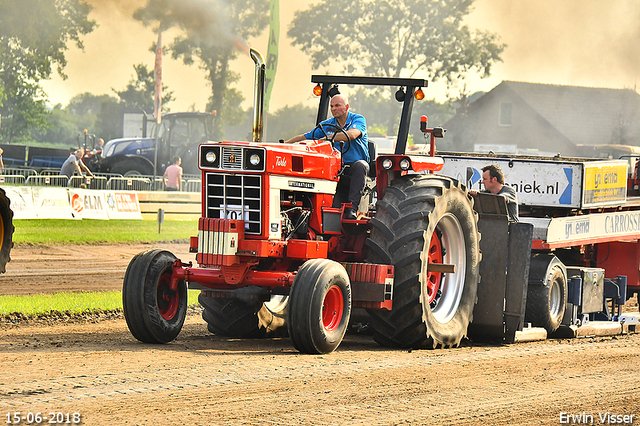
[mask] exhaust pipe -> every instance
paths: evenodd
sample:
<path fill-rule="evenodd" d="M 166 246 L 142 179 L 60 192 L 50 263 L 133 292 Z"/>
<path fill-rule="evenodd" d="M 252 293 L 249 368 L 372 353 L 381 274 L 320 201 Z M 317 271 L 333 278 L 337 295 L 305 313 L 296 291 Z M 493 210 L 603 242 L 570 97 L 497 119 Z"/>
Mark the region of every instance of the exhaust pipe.
<path fill-rule="evenodd" d="M 255 76 L 254 95 L 253 133 L 252 140 L 254 142 L 261 142 L 263 135 L 263 120 L 264 98 L 266 71 L 266 69 L 263 57 L 256 49 L 252 48 L 250 50 L 250 55 L 256 66 Z"/>

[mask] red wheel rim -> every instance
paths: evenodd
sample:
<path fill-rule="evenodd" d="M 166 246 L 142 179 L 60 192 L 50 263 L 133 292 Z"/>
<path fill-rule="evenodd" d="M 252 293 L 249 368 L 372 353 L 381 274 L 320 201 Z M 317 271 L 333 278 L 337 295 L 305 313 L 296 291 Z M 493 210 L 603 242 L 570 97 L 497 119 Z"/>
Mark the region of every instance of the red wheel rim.
<path fill-rule="evenodd" d="M 343 314 L 344 306 L 343 294 L 341 289 L 338 286 L 334 285 L 327 292 L 323 301 L 322 314 L 323 327 L 328 331 L 332 331 L 336 329 L 340 323 Z"/>
<path fill-rule="evenodd" d="M 427 272 L 427 287 L 428 303 L 432 303 L 435 299 L 439 290 L 442 277 L 442 273 L 432 272 Z M 434 231 L 434 233 L 430 242 L 428 256 L 428 263 L 437 263 L 442 264 L 443 260 L 442 245 L 440 239 Z"/>
<path fill-rule="evenodd" d="M 177 312 L 180 301 L 178 292 L 170 288 L 171 278 L 171 274 L 168 273 L 161 276 L 158 283 L 157 292 L 157 302 L 158 310 L 162 317 L 167 320 L 173 319 Z"/>

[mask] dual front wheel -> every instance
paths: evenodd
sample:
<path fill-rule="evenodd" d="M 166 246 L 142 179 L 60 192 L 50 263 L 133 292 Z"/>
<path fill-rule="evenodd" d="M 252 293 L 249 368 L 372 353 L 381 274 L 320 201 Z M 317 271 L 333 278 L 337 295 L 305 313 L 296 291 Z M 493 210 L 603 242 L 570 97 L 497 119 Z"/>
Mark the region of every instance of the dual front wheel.
<path fill-rule="evenodd" d="M 305 263 L 296 276 L 289 298 L 274 297 L 267 303 L 246 301 L 241 299 L 225 299 L 200 296 L 199 300 L 204 308 L 203 317 L 207 323 L 209 331 L 223 336 L 243 338 L 265 336 L 270 327 L 274 331 L 284 325 L 283 315 L 288 311 L 288 331 L 295 348 L 304 353 L 327 353 L 333 351 L 342 340 L 348 325 L 351 306 L 351 294 L 348 276 L 341 264 L 325 259 L 317 259 Z M 123 305 L 126 322 L 133 336 L 144 343 L 167 343 L 175 339 L 181 330 L 186 316 L 187 300 L 187 288 L 184 281 L 172 282 L 172 266 L 176 259 L 172 253 L 162 250 L 151 250 L 136 255 L 128 265 L 123 284 Z M 267 311 L 259 315 L 261 310 Z"/>

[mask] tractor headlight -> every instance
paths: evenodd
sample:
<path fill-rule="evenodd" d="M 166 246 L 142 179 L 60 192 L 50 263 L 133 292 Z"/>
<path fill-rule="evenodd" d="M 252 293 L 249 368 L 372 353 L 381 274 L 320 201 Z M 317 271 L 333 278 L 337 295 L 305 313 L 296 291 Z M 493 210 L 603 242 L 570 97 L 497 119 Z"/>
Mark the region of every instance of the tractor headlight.
<path fill-rule="evenodd" d="M 393 166 L 393 162 L 391 159 L 387 158 L 386 158 L 382 160 L 382 165 L 383 169 L 388 170 L 390 170 Z"/>
<path fill-rule="evenodd" d="M 216 153 L 213 151 L 207 151 L 205 155 L 205 160 L 210 163 L 215 163 L 217 158 Z"/>
<path fill-rule="evenodd" d="M 220 168 L 220 147 L 216 146 L 208 146 L 202 145 L 200 148 L 200 167 L 205 168 Z"/>
<path fill-rule="evenodd" d="M 265 163 L 265 150 L 261 148 L 244 148 L 243 151 L 243 166 L 245 170 L 256 171 L 264 171 Z"/>
<path fill-rule="evenodd" d="M 400 169 L 404 171 L 409 170 L 411 166 L 411 163 L 409 159 L 405 158 L 404 157 L 401 161 L 400 159 L 399 165 Z"/>

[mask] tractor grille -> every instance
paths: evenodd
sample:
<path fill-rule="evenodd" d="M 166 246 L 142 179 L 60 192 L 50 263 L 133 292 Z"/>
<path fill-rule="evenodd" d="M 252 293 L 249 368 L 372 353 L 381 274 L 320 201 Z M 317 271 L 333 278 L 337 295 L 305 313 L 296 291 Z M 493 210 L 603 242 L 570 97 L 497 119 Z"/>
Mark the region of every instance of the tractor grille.
<path fill-rule="evenodd" d="M 206 173 L 206 218 L 245 220 L 245 234 L 251 234 L 258 235 L 262 233 L 262 204 L 261 200 L 262 192 L 262 175 L 246 175 L 228 174 Z"/>
<path fill-rule="evenodd" d="M 239 147 L 223 147 L 222 164 L 222 169 L 231 169 L 242 170 L 243 149 Z"/>

